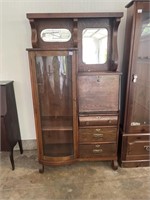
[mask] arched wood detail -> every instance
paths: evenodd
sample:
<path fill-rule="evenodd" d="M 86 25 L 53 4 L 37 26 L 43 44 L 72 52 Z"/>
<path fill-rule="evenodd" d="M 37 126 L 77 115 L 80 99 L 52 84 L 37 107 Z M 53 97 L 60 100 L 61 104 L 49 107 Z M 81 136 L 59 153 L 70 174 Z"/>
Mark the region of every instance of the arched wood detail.
<path fill-rule="evenodd" d="M 78 31 L 78 20 L 79 19 L 75 18 L 73 20 L 73 45 L 76 49 L 78 46 L 78 33 L 77 35 Z"/>
<path fill-rule="evenodd" d="M 113 21 L 113 25 L 112 28 L 113 26 L 112 39 L 112 60 L 111 67 L 112 71 L 116 71 L 118 67 L 118 52 L 117 41 L 118 27 L 120 23 L 120 19 L 118 17 L 117 19 Z"/>
<path fill-rule="evenodd" d="M 37 31 L 35 23 L 35 20 L 31 19 L 30 18 L 30 23 L 32 34 L 31 32 L 31 37 L 32 47 L 34 48 L 38 47 L 38 42 Z"/>

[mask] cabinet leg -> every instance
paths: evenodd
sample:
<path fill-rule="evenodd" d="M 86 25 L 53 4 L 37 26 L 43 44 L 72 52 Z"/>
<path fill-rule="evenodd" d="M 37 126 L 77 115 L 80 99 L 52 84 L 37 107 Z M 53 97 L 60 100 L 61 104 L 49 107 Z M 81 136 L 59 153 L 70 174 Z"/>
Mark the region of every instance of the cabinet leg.
<path fill-rule="evenodd" d="M 10 161 L 12 166 L 12 170 L 16 169 L 15 168 L 13 155 L 13 149 L 11 149 L 10 154 Z"/>
<path fill-rule="evenodd" d="M 39 173 L 44 173 L 44 165 L 41 165 L 43 166 L 39 169 Z"/>
<path fill-rule="evenodd" d="M 20 140 L 18 140 L 18 143 L 21 155 L 23 152 L 22 141 Z"/>
<path fill-rule="evenodd" d="M 118 168 L 118 161 L 117 160 L 113 160 L 112 162 L 112 166 L 113 170 L 117 170 Z"/>

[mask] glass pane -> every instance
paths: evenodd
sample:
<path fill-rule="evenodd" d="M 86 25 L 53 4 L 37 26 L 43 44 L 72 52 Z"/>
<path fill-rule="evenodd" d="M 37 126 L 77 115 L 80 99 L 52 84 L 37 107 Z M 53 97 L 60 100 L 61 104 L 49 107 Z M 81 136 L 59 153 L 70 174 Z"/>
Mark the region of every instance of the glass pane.
<path fill-rule="evenodd" d="M 83 30 L 82 35 L 82 50 L 83 62 L 86 64 L 104 64 L 107 60 L 107 48 L 108 34 L 108 30 L 105 28 L 87 28 Z"/>
<path fill-rule="evenodd" d="M 138 57 L 135 64 L 136 73 L 133 78 L 134 89 L 133 98 L 133 109 L 131 115 L 131 126 L 135 126 L 146 125 L 150 124 L 150 16 L 148 12 L 144 12 L 142 18 L 142 22 L 140 38 L 139 42 L 138 53 Z"/>
<path fill-rule="evenodd" d="M 70 40 L 71 38 L 71 32 L 67 29 L 44 29 L 41 33 L 41 37 L 44 42 L 66 42 Z"/>
<path fill-rule="evenodd" d="M 71 81 L 72 77 L 72 67 L 71 56 L 36 56 L 36 67 L 37 75 L 38 89 L 40 105 L 40 109 L 42 128 L 43 139 L 44 149 L 44 154 L 48 156 L 57 157 L 64 156 L 68 156 L 73 154 L 73 123 L 72 119 L 73 114 L 72 105 L 72 85 Z"/>

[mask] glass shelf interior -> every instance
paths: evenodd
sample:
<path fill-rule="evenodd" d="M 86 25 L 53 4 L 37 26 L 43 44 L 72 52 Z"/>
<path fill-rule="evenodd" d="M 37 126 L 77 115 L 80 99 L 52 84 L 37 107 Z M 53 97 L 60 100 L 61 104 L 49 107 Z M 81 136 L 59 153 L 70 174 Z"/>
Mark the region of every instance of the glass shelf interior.
<path fill-rule="evenodd" d="M 72 59 L 71 55 L 62 55 L 58 56 L 50 55 L 40 56 L 36 56 L 35 60 L 36 66 L 37 83 L 38 87 L 38 91 L 40 106 L 41 127 L 43 142 L 43 147 L 44 155 L 52 157 L 60 157 L 69 156 L 73 155 L 73 116 L 72 93 Z"/>

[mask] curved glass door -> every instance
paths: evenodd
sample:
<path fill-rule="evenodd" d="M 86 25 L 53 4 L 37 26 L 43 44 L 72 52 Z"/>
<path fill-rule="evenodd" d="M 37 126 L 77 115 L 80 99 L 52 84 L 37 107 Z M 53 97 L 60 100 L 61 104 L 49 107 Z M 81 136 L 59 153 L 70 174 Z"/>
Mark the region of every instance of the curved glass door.
<path fill-rule="evenodd" d="M 43 152 L 44 156 L 55 157 L 64 157 L 73 155 L 73 116 L 72 93 L 72 56 L 60 51 L 60 54 L 53 52 L 44 53 L 43 51 L 41 56 L 40 53 L 36 54 L 35 60 L 36 66 L 36 74 L 37 78 L 38 92 L 40 105 L 41 124 L 43 144 Z"/>
<path fill-rule="evenodd" d="M 136 31 L 137 35 L 135 35 L 135 42 L 136 44 L 134 48 L 135 50 L 132 63 L 132 71 L 130 97 L 131 95 L 130 103 L 131 107 L 129 107 L 128 115 L 130 120 L 128 125 L 129 131 L 149 132 L 150 118 L 150 16 L 149 11 L 147 12 L 143 10 L 141 11 L 139 10 L 140 12 L 136 14 L 138 15 L 136 19 L 140 19 L 136 26 Z"/>

